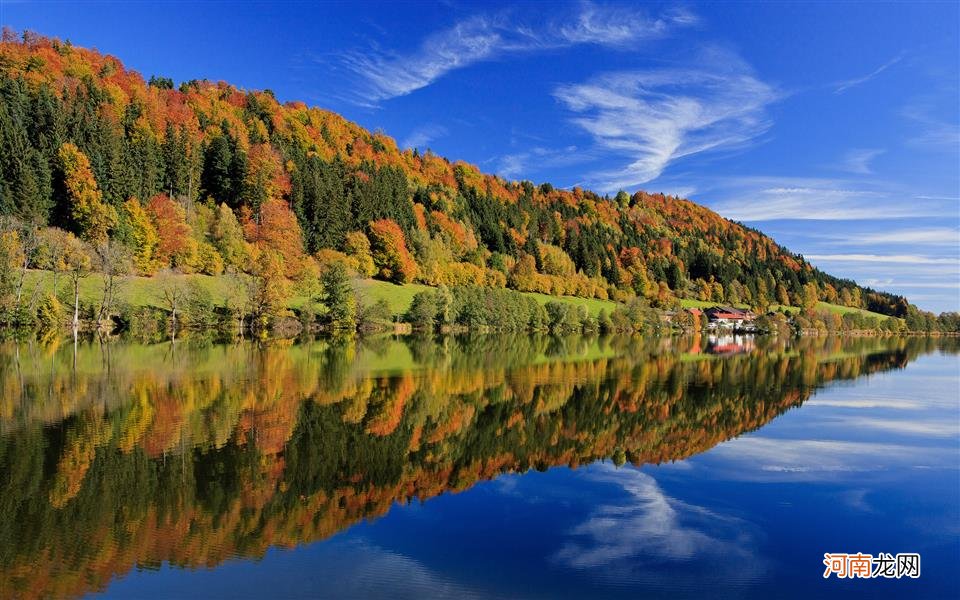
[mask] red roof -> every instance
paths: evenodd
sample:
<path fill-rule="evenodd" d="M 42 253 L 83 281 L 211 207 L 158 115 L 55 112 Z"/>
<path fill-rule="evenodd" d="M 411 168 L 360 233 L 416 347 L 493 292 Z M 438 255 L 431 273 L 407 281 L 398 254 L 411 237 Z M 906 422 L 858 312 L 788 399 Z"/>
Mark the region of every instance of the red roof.
<path fill-rule="evenodd" d="M 709 317 L 713 319 L 748 320 L 752 320 L 755 316 L 751 311 L 734 308 L 724 307 L 712 307 L 706 311 Z"/>
<path fill-rule="evenodd" d="M 711 313 L 711 317 L 712 316 L 716 318 L 731 319 L 740 319 L 745 316 L 737 313 L 719 312 L 720 311 Z"/>

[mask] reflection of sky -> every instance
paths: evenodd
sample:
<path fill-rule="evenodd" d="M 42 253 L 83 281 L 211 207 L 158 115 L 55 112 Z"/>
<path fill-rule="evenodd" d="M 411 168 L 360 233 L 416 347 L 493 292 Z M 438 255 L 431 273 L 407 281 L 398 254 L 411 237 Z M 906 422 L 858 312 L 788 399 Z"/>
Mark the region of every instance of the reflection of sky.
<path fill-rule="evenodd" d="M 637 468 L 597 464 L 574 471 L 562 468 L 505 477 L 419 504 L 396 507 L 382 520 L 359 525 L 327 541 L 290 551 L 271 550 L 261 562 L 233 562 L 210 571 L 186 572 L 165 568 L 158 572 L 136 573 L 115 583 L 109 592 L 118 596 L 179 597 L 201 588 L 208 597 L 460 597 L 623 597 L 660 596 L 813 597 L 859 595 L 867 597 L 960 597 L 960 452 L 960 377 L 956 355 L 923 357 L 905 368 L 827 387 L 799 409 L 790 411 L 765 427 L 681 463 Z M 826 581 L 822 579 L 822 552 L 921 552 L 923 573 L 920 580 Z"/>

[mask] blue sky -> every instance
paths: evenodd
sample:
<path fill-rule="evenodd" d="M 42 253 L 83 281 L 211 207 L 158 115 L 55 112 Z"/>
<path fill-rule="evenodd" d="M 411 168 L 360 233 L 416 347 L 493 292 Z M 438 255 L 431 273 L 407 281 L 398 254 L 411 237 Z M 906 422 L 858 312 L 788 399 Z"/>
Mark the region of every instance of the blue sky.
<path fill-rule="evenodd" d="M 644 189 L 683 195 L 764 231 L 829 272 L 907 296 L 921 307 L 935 311 L 960 309 L 960 13 L 959 3 L 546 3 L 444 3 L 11 2 L 0 0 L 0 23 L 63 38 L 116 55 L 132 68 L 181 81 L 196 78 L 222 79 L 249 89 L 271 88 L 282 100 L 301 100 L 333 110 L 372 129 L 382 128 L 402 145 L 423 147 L 509 177 L 607 191 Z"/>

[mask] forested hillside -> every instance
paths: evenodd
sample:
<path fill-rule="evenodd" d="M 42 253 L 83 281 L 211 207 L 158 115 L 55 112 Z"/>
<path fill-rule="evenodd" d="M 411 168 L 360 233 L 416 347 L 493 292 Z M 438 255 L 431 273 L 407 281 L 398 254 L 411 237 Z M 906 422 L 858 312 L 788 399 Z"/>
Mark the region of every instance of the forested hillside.
<path fill-rule="evenodd" d="M 71 262 L 99 259 L 99 264 L 121 264 L 109 258 L 120 251 L 136 273 L 150 275 L 166 269 L 214 274 L 226 271 L 282 275 L 294 282 L 315 277 L 328 265 L 340 263 L 360 276 L 433 285 L 476 285 L 625 301 L 639 295 L 655 306 L 671 306 L 680 298 L 747 304 L 762 310 L 774 304 L 814 307 L 818 300 L 904 317 L 909 306 L 904 298 L 870 290 L 823 273 L 761 233 L 728 220 L 690 201 L 660 194 L 622 191 L 612 198 L 578 188 L 567 190 L 484 174 L 473 165 L 399 147 L 387 134 L 370 132 L 336 114 L 298 102 L 279 103 L 271 91 L 244 91 L 223 82 L 189 81 L 178 85 L 163 76 L 145 79 L 113 57 L 53 39 L 5 30 L 0 45 L 0 210 L 4 228 L 0 258 L 36 268 L 69 269 Z M 3 284 L 7 298 L 24 294 L 12 275 Z"/>

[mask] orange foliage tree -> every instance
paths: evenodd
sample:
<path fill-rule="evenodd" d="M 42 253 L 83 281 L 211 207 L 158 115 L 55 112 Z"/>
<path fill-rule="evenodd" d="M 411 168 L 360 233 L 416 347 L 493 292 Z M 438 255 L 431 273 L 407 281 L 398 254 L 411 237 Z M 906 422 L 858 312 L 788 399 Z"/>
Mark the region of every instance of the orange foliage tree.
<path fill-rule="evenodd" d="M 243 215 L 244 231 L 248 241 L 263 249 L 278 253 L 283 258 L 283 269 L 286 276 L 292 278 L 297 277 L 302 269 L 304 254 L 301 229 L 296 216 L 284 200 L 272 197 L 262 204 L 256 219 L 248 211 Z"/>
<path fill-rule="evenodd" d="M 165 194 L 160 194 L 153 197 L 147 205 L 147 211 L 159 236 L 159 240 L 154 255 L 157 261 L 162 265 L 169 265 L 174 256 L 186 250 L 191 239 L 191 229 L 186 220 L 185 212 L 182 206 L 172 200 Z"/>
<path fill-rule="evenodd" d="M 290 178 L 285 169 L 279 153 L 268 144 L 256 144 L 251 146 L 248 156 L 247 172 L 244 183 L 245 187 L 244 193 L 246 201 L 255 208 L 263 206 L 267 201 L 282 198 L 290 194 L 291 188 Z"/>
<path fill-rule="evenodd" d="M 407 248 L 404 234 L 396 222 L 389 219 L 383 219 L 370 223 L 370 240 L 372 245 L 374 262 L 381 277 L 396 283 L 409 283 L 416 277 L 418 269 L 415 260 Z"/>

